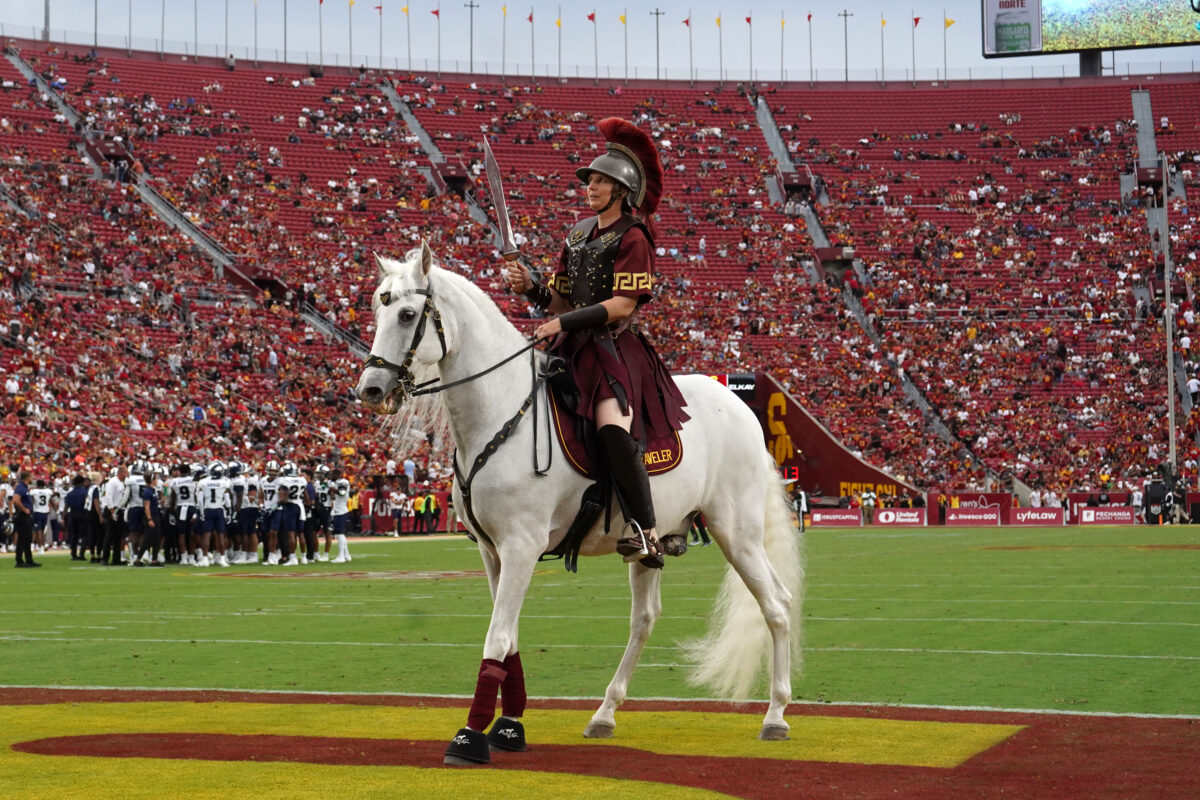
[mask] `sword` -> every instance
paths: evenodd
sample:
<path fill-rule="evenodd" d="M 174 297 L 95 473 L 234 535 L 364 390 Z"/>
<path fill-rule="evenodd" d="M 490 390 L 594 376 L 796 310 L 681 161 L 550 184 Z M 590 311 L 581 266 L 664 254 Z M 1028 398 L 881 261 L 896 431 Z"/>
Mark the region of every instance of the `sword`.
<path fill-rule="evenodd" d="M 486 136 L 483 140 L 485 159 L 485 165 L 488 185 L 496 216 L 497 227 L 500 235 L 502 256 L 507 261 L 516 261 L 519 257 L 519 253 L 514 241 L 509 217 L 504 195 L 499 166 Z"/>

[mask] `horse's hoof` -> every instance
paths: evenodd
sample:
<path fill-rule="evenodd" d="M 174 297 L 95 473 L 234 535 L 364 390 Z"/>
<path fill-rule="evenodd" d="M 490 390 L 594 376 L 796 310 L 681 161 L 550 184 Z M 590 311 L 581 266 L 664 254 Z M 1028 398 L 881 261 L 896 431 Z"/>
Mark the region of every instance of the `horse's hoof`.
<path fill-rule="evenodd" d="M 592 721 L 587 726 L 583 734 L 584 738 L 604 739 L 613 737 L 615 729 L 615 724 L 609 723 Z"/>
<path fill-rule="evenodd" d="M 759 733 L 758 738 L 764 741 L 783 741 L 789 739 L 789 728 L 785 725 L 764 725 Z"/>
<path fill-rule="evenodd" d="M 501 717 L 493 725 L 487 736 L 488 745 L 492 751 L 523 752 L 527 750 L 523 725 L 518 721 Z"/>
<path fill-rule="evenodd" d="M 490 763 L 490 753 L 487 736 L 482 731 L 475 731 L 468 728 L 462 728 L 456 735 L 449 744 L 445 752 L 443 763 L 447 765 L 458 766 L 475 766 Z"/>

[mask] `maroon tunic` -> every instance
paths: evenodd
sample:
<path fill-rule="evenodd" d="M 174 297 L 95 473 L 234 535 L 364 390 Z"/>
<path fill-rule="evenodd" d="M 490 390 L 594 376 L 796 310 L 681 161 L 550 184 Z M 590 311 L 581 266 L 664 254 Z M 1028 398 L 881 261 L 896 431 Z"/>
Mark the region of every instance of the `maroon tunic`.
<path fill-rule="evenodd" d="M 640 307 L 652 299 L 652 247 L 641 227 L 632 227 L 622 236 L 613 273 L 613 295 L 637 299 L 638 307 L 630 317 L 605 326 L 560 334 L 550 351 L 567 359 L 571 372 L 580 391 L 580 400 L 576 412 L 594 422 L 596 405 L 603 399 L 616 398 L 622 405 L 622 411 L 632 410 L 631 434 L 636 438 L 651 439 L 670 436 L 672 430 L 679 430 L 689 417 L 683 409 L 686 403 L 665 365 L 641 330 L 638 318 Z M 564 247 L 552 283 L 560 292 L 569 279 L 569 248 Z M 596 239 L 610 229 L 595 227 L 588 241 Z"/>

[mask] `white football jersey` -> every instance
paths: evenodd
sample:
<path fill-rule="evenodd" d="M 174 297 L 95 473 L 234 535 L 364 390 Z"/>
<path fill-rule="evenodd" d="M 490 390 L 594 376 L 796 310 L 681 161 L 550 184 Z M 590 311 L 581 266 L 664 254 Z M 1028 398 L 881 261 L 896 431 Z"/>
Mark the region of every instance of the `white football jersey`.
<path fill-rule="evenodd" d="M 255 509 L 259 508 L 260 500 L 259 484 L 261 479 L 255 475 L 251 474 L 242 476 L 244 483 L 244 490 L 242 495 L 241 506 L 242 509 Z"/>
<path fill-rule="evenodd" d="M 193 507 L 196 503 L 195 492 L 195 482 L 193 478 L 189 476 L 180 476 L 169 479 L 168 484 L 173 496 L 175 508 L 180 509 Z"/>
<path fill-rule="evenodd" d="M 348 501 L 350 494 L 350 485 L 348 479 L 342 478 L 330 484 L 330 495 L 332 499 L 332 516 L 339 516 L 349 514 Z"/>
<path fill-rule="evenodd" d="M 279 502 L 293 504 L 299 508 L 301 521 L 307 518 L 304 502 L 305 492 L 307 485 L 307 480 L 301 476 L 286 476 L 279 479 L 280 490 L 279 495 Z"/>
<path fill-rule="evenodd" d="M 30 490 L 30 494 L 32 501 L 32 513 L 48 513 L 50 509 L 50 500 L 54 490 L 47 488 L 35 488 Z"/>
<path fill-rule="evenodd" d="M 230 480 L 224 477 L 218 478 L 206 477 L 196 483 L 196 491 L 198 503 L 201 510 L 218 509 L 228 510 L 231 506 Z"/>
<path fill-rule="evenodd" d="M 275 510 L 279 507 L 280 501 L 279 495 L 281 488 L 281 478 L 268 476 L 261 479 L 259 486 L 259 492 L 261 507 L 264 512 L 271 512 Z"/>

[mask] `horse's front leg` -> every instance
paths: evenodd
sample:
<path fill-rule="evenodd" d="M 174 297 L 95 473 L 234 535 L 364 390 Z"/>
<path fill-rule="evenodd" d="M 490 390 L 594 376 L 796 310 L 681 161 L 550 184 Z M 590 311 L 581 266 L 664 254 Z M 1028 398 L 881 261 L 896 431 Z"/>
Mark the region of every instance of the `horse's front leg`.
<path fill-rule="evenodd" d="M 583 735 L 588 738 L 611 738 L 615 729 L 615 711 L 626 698 L 628 686 L 643 649 L 662 610 L 660 589 L 662 570 L 643 567 L 634 561 L 630 566 L 630 582 L 632 598 L 629 639 L 618 669 L 607 688 L 604 701 L 587 726 Z"/>
<path fill-rule="evenodd" d="M 526 697 L 523 672 L 519 655 L 517 634 L 520 611 L 537 561 L 537 553 L 498 553 L 500 566 L 498 579 L 494 581 L 493 598 L 494 605 L 474 695 L 465 728 L 461 729 L 447 748 L 443 763 L 455 765 L 481 764 L 490 761 L 490 747 L 509 750 L 525 749 L 523 729 L 517 719 L 523 715 Z M 484 733 L 495 715 L 497 699 L 503 689 L 503 716 L 489 735 Z"/>

